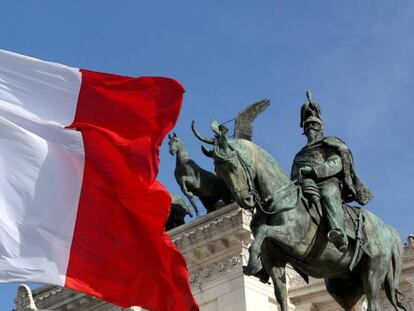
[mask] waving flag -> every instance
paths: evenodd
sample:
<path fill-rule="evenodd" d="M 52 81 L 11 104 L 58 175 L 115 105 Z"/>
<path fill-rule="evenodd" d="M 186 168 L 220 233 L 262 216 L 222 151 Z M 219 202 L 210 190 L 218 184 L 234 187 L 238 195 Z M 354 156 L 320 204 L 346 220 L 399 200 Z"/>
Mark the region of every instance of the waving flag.
<path fill-rule="evenodd" d="M 0 282 L 38 282 L 63 286 L 88 293 L 123 307 L 137 305 L 152 310 L 199 310 L 190 291 L 185 261 L 164 230 L 171 200 L 169 194 L 157 180 L 159 147 L 166 133 L 175 125 L 180 109 L 184 90 L 178 82 L 170 78 L 151 77 L 133 78 L 72 68 L 0 50 Z"/>

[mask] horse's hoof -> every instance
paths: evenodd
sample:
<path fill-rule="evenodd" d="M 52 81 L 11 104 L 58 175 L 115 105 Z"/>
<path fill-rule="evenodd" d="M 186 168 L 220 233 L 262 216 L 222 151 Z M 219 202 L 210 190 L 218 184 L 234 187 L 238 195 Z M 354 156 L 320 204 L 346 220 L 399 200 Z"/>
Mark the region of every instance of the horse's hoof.
<path fill-rule="evenodd" d="M 243 273 L 248 276 L 252 275 L 250 271 L 250 267 L 248 266 L 243 266 Z"/>
<path fill-rule="evenodd" d="M 258 273 L 261 269 L 260 267 L 256 267 L 249 265 L 245 266 L 243 266 L 243 272 L 245 275 L 252 276 Z"/>

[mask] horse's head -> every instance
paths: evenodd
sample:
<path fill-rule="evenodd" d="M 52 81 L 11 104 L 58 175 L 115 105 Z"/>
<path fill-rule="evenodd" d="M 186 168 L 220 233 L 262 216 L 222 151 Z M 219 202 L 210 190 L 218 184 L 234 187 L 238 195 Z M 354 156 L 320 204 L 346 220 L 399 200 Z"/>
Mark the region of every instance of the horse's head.
<path fill-rule="evenodd" d="M 214 161 L 216 175 L 224 181 L 241 207 L 246 209 L 251 210 L 255 207 L 255 198 L 253 194 L 255 175 L 250 162 L 245 155 L 244 145 L 239 144 L 235 145 L 230 145 L 226 137 L 218 144 L 214 146 L 212 154 Z"/>
<path fill-rule="evenodd" d="M 196 131 L 193 123 L 192 127 L 193 131 L 198 138 L 204 142 L 215 145 L 212 150 L 203 149 L 204 154 L 214 159 L 215 171 L 217 176 L 223 180 L 241 207 L 247 209 L 252 210 L 255 206 L 255 198 L 252 192 L 254 189 L 253 183 L 254 177 L 254 173 L 248 160 L 246 155 L 249 151 L 247 147 L 240 143 L 236 144 L 236 143 L 231 144 L 227 136 L 227 128 L 215 121 L 213 121 L 211 127 L 216 136 L 212 139 L 203 137 Z"/>
<path fill-rule="evenodd" d="M 182 141 L 177 136 L 174 132 L 173 135 L 174 136 L 168 135 L 169 141 L 168 140 L 169 147 L 169 151 L 171 155 L 175 155 L 180 147 L 181 144 L 182 146 Z"/>

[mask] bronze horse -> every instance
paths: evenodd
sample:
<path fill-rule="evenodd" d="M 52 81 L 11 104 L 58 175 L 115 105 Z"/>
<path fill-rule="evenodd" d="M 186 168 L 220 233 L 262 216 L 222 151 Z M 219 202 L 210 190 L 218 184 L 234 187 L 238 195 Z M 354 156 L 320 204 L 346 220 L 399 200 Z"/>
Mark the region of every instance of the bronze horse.
<path fill-rule="evenodd" d="M 249 141 L 241 139 L 228 139 L 214 122 L 212 128 L 215 133 L 214 148 L 210 153 L 215 161 L 215 169 L 217 176 L 223 179 L 242 208 L 252 211 L 253 215 L 251 226 L 255 237 L 249 250 L 250 254 L 249 263 L 244 270 L 247 275 L 256 275 L 262 266 L 272 279 L 276 298 L 282 311 L 288 311 L 288 301 L 285 271 L 286 264 L 291 264 L 305 279 L 309 276 L 319 278 L 324 278 L 327 290 L 340 306 L 347 310 L 360 310 L 362 302 L 362 297 L 365 293 L 368 303 L 368 310 L 373 311 L 380 310 L 379 301 L 380 290 L 383 287 L 390 302 L 396 310 L 409 310 L 407 305 L 400 300 L 398 288 L 402 262 L 402 245 L 398 233 L 372 213 L 364 209 L 362 211 L 365 221 L 365 229 L 369 238 L 364 244 L 365 252 L 361 252 L 352 271 L 349 270 L 356 242 L 351 240 L 345 253 L 341 253 L 327 239 L 326 234 L 327 230 L 322 218 L 320 227 L 312 218 L 305 204 L 300 204 L 301 198 L 300 187 L 284 173 L 276 160 L 261 148 Z"/>
<path fill-rule="evenodd" d="M 165 226 L 165 230 L 168 231 L 179 226 L 183 225 L 186 221 L 184 220 L 187 215 L 191 217 L 193 217 L 194 216 L 186 202 L 178 195 L 174 194 L 170 194 L 172 199 L 170 213 Z"/>
<path fill-rule="evenodd" d="M 198 207 L 197 207 L 194 196 L 198 196 L 208 213 L 213 211 L 231 202 L 231 195 L 223 181 L 214 174 L 201 168 L 189 155 L 181 139 L 174 133 L 173 136 L 169 135 L 169 151 L 171 155 L 176 155 L 176 166 L 174 171 L 174 175 L 181 190 L 188 199 L 195 211 L 197 216 L 199 215 Z"/>

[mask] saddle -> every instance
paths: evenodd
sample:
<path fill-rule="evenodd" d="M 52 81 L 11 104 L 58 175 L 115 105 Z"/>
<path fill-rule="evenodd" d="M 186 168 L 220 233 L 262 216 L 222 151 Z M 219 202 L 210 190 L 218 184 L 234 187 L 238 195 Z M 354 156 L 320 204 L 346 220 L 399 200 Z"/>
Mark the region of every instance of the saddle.
<path fill-rule="evenodd" d="M 352 271 L 356 263 L 364 253 L 371 257 L 369 250 L 365 245 L 369 235 L 367 231 L 367 227 L 365 226 L 366 220 L 366 210 L 362 208 L 344 203 L 342 205 L 344 217 L 344 225 L 345 233 L 349 240 L 353 241 L 354 248 L 352 261 L 349 268 Z M 324 218 L 321 204 L 311 204 L 307 198 L 302 195 L 301 200 L 313 221 L 318 227 L 318 235 L 322 231 L 324 234 L 327 230 L 320 230 L 320 226 L 326 226 L 323 220 Z"/>

